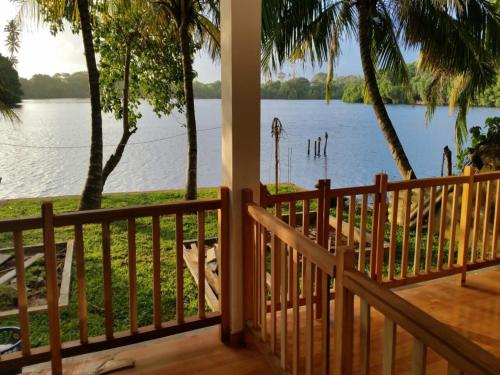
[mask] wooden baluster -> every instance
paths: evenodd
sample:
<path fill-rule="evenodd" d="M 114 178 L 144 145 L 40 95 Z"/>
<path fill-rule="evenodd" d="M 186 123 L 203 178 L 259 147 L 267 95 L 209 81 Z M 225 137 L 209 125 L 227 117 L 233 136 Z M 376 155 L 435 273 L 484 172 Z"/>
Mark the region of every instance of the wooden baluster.
<path fill-rule="evenodd" d="M 411 188 L 406 190 L 404 205 L 405 203 L 405 209 L 404 226 L 402 248 L 401 271 L 401 277 L 406 278 L 408 270 L 409 246 L 410 228 L 411 214 L 412 192 Z"/>
<path fill-rule="evenodd" d="M 352 248 L 345 248 L 338 249 L 336 257 L 337 261 L 335 279 L 335 294 L 334 343 L 333 366 L 335 375 L 348 375 L 352 373 L 353 351 L 353 335 L 354 313 L 354 295 L 350 290 L 344 287 L 344 270 L 354 270 L 354 253 Z"/>
<path fill-rule="evenodd" d="M 290 302 L 292 301 L 294 297 L 293 293 L 295 293 L 295 289 L 293 285 L 293 274 L 292 270 L 294 266 L 293 253 L 293 252 L 290 248 L 289 257 L 289 270 L 290 268 L 289 277 L 289 294 Z M 289 204 L 289 224 L 294 230 L 296 227 L 296 202 L 294 201 L 290 201 Z"/>
<path fill-rule="evenodd" d="M 472 200 L 472 192 L 474 176 L 474 172 L 473 167 L 467 166 L 464 171 L 464 176 L 469 176 L 469 181 L 463 184 L 462 200 L 461 204 L 460 223 L 460 231 L 457 263 L 462 269 L 462 271 L 458 278 L 458 284 L 464 284 L 466 280 L 467 261 L 469 245 L 471 212 Z"/>
<path fill-rule="evenodd" d="M 160 217 L 156 215 L 152 217 L 152 221 L 153 263 L 153 317 L 154 325 L 156 329 L 160 329 L 162 324 L 162 314 L 161 291 L 161 259 L 160 236 Z"/>
<path fill-rule="evenodd" d="M 299 271 L 298 252 L 290 247 L 290 252 L 292 256 L 293 262 L 293 266 L 291 270 L 292 278 L 293 297 L 292 302 L 293 309 L 292 314 L 292 321 L 293 319 L 292 328 L 292 374 L 298 374 L 299 358 L 299 338 L 300 328 L 299 324 L 300 320 L 299 311 Z"/>
<path fill-rule="evenodd" d="M 389 259 L 389 263 L 388 276 L 389 280 L 394 280 L 395 270 L 395 261 L 397 248 L 396 244 L 397 240 L 396 238 L 397 232 L 398 205 L 399 197 L 399 191 L 395 190 L 392 194 L 392 210 L 391 223 L 390 236 Z"/>
<path fill-rule="evenodd" d="M 460 185 L 455 185 L 453 194 L 452 211 L 451 218 L 449 251 L 448 262 L 448 267 L 451 268 L 454 266 L 455 260 L 454 261 L 455 256 L 456 236 L 456 232 L 458 212 L 459 208 L 458 203 L 460 192 Z"/>
<path fill-rule="evenodd" d="M 107 339 L 113 339 L 113 319 L 112 296 L 112 278 L 111 255 L 110 225 L 111 223 L 107 222 L 102 224 L 102 235 L 103 257 L 103 275 L 104 297 L 105 332 Z"/>
<path fill-rule="evenodd" d="M 370 260 L 370 266 L 369 271 L 371 279 L 376 279 L 376 264 L 378 241 L 378 236 L 379 232 L 378 228 L 379 224 L 380 208 L 380 201 L 381 193 L 380 195 L 381 174 L 377 174 L 375 177 L 375 185 L 377 190 L 374 195 L 373 203 L 372 218 L 372 238 Z"/>
<path fill-rule="evenodd" d="M 84 344 L 88 343 L 88 318 L 87 307 L 86 286 L 85 263 L 84 256 L 83 233 L 82 225 L 75 225 L 75 234 L 74 247 L 76 259 L 77 282 L 78 298 L 78 311 L 79 321 L 80 339 L 80 343 Z"/>
<path fill-rule="evenodd" d="M 441 203 L 441 211 L 439 231 L 438 249 L 437 268 L 438 272 L 442 270 L 443 266 L 444 246 L 446 234 L 447 217 L 448 195 L 448 186 L 444 184 L 442 188 Z"/>
<path fill-rule="evenodd" d="M 366 301 L 361 299 L 360 302 L 360 375 L 368 375 L 370 372 L 369 368 L 370 366 L 370 342 L 371 332 L 370 334 L 371 326 L 371 307 Z"/>
<path fill-rule="evenodd" d="M 364 193 L 362 197 L 361 210 L 360 233 L 360 239 L 358 261 L 358 271 L 365 273 L 366 263 L 366 242 L 367 220 L 367 213 L 368 195 Z"/>
<path fill-rule="evenodd" d="M 254 299 L 255 297 L 255 313 L 254 311 L 255 317 L 256 327 L 260 327 L 260 320 L 261 316 L 260 311 L 260 305 L 261 301 L 260 294 L 260 283 L 261 279 L 260 270 L 260 246 L 261 242 L 260 237 L 261 226 L 255 221 L 254 239 L 255 247 L 254 262 L 255 274 L 256 276 L 255 281 Z"/>
<path fill-rule="evenodd" d="M 378 282 L 381 283 L 383 278 L 383 264 L 385 252 L 385 227 L 387 211 L 387 188 L 388 178 L 386 174 L 380 174 L 380 182 L 379 189 L 380 195 L 378 219 L 379 224 L 378 225 L 377 246 L 376 249 L 376 277 Z"/>
<path fill-rule="evenodd" d="M 331 348 L 330 341 L 330 281 L 331 279 L 329 275 L 325 273 L 322 280 L 323 284 L 322 291 L 323 293 L 321 297 L 323 301 L 322 304 L 322 317 L 321 321 L 322 341 L 321 357 L 322 359 L 322 374 L 327 375 L 330 373 L 330 346 Z"/>
<path fill-rule="evenodd" d="M 303 226 L 302 229 L 302 233 L 307 237 L 309 236 L 310 220 L 310 201 L 306 199 L 306 200 L 303 201 L 303 213 L 302 222 Z"/>
<path fill-rule="evenodd" d="M 276 351 L 276 312 L 278 296 L 276 292 L 278 281 L 278 276 L 276 271 L 277 267 L 276 263 L 279 263 L 277 243 L 279 242 L 276 235 L 273 232 L 271 235 L 271 288 L 270 292 L 271 296 L 271 325 L 270 340 L 271 352 L 274 354 Z"/>
<path fill-rule="evenodd" d="M 427 353 L 427 349 L 423 342 L 415 337 L 413 338 L 412 361 L 412 375 L 425 375 L 426 369 Z"/>
<path fill-rule="evenodd" d="M 287 256 L 285 247 L 282 245 L 280 240 L 278 249 L 280 257 L 280 275 L 281 279 L 280 288 L 280 320 L 281 326 L 280 331 L 280 360 L 281 368 L 284 369 L 286 368 L 286 353 L 288 345 L 287 342 L 287 261 Z"/>
<path fill-rule="evenodd" d="M 414 265 L 414 275 L 418 275 L 420 271 L 421 250 L 422 246 L 422 232 L 423 220 L 424 198 L 425 192 L 423 188 L 419 188 L 418 193 L 418 204 L 417 223 L 415 239 Z"/>
<path fill-rule="evenodd" d="M 47 202 L 42 204 L 43 237 L 44 247 L 45 266 L 47 294 L 48 316 L 49 336 L 51 367 L 52 374 L 57 375 L 62 374 L 61 345 L 60 326 L 59 316 L 58 297 L 57 265 L 56 260 L 56 251 L 54 231 L 54 219 L 52 203 Z"/>
<path fill-rule="evenodd" d="M 310 215 L 310 201 L 308 200 L 304 200 L 303 211 L 303 234 L 307 237 L 309 237 Z M 306 271 L 305 264 L 303 256 L 301 259 L 302 275 L 302 279 L 303 281 L 306 277 Z M 302 286 L 301 293 L 301 297 L 305 297 L 305 291 L 303 287 Z"/>
<path fill-rule="evenodd" d="M 318 196 L 316 214 L 316 242 L 330 251 L 332 251 L 332 249 L 328 247 L 328 242 L 325 243 L 325 239 L 329 237 L 329 221 L 331 197 L 330 196 L 330 180 L 319 180 L 317 185 L 318 187 Z M 323 276 L 321 270 L 312 265 L 311 268 L 315 274 L 315 296 L 321 296 L 322 278 Z M 322 301 L 319 297 L 316 301 L 316 305 L 315 318 L 320 319 L 322 310 L 321 305 Z M 306 267 L 306 274 L 308 270 Z M 325 224 L 325 218 L 327 221 Z"/>
<path fill-rule="evenodd" d="M 436 188 L 433 185 L 430 190 L 429 206 L 429 210 L 427 226 L 427 242 L 426 246 L 425 267 L 425 272 L 429 274 L 432 270 L 432 261 L 433 251 L 434 237 L 435 215 Z"/>
<path fill-rule="evenodd" d="M 184 278 L 183 271 L 184 273 L 183 252 L 183 217 L 182 213 L 177 213 L 175 217 L 176 229 L 176 315 L 178 324 L 184 323 Z"/>
<path fill-rule="evenodd" d="M 198 232 L 198 236 L 197 240 L 198 244 L 198 273 L 199 277 L 198 294 L 198 315 L 200 319 L 204 319 L 206 315 L 205 314 L 205 266 L 206 262 L 205 245 L 205 211 L 199 211 L 197 214 Z"/>
<path fill-rule="evenodd" d="M 496 251 L 498 250 L 497 245 L 498 241 L 498 237 L 500 230 L 500 180 L 497 180 L 496 188 L 495 207 L 495 212 L 493 230 L 491 250 L 491 257 L 492 259 L 496 259 Z"/>
<path fill-rule="evenodd" d="M 480 259 L 483 260 L 487 259 L 488 248 L 489 226 L 489 222 L 491 206 L 490 206 L 492 190 L 492 181 L 487 181 L 486 194 L 484 206 L 485 207 L 484 212 L 484 216 L 483 229 L 481 245 L 481 252 Z M 494 251 L 495 246 L 492 246 L 492 252 L 491 250 L 492 256 Z M 494 255 L 490 258 L 494 260 Z"/>
<path fill-rule="evenodd" d="M 260 257 L 260 283 L 261 291 L 260 289 L 261 305 L 261 337 L 264 342 L 266 342 L 267 336 L 267 317 L 266 319 L 267 311 L 267 306 L 266 283 L 267 268 L 266 255 L 266 229 L 263 227 L 261 227 L 261 243 L 260 248 L 261 252 Z"/>
<path fill-rule="evenodd" d="M 349 226 L 348 239 L 348 243 L 347 241 L 348 246 L 354 246 L 354 240 L 355 220 L 356 202 L 356 198 L 355 194 L 350 196 L 349 205 Z"/>
<path fill-rule="evenodd" d="M 395 374 L 396 343 L 397 327 L 395 323 L 391 320 L 385 316 L 384 323 L 384 344 L 382 364 L 382 374 L 387 375 L 391 375 Z"/>
<path fill-rule="evenodd" d="M 304 287 L 306 295 L 306 307 L 305 344 L 306 345 L 305 352 L 306 356 L 305 361 L 305 371 L 307 375 L 312 374 L 313 364 L 314 345 L 313 336 L 313 286 L 312 277 L 313 271 L 312 264 L 310 260 L 306 258 L 305 260 L 306 264 L 306 279 L 304 283 Z"/>
<path fill-rule="evenodd" d="M 278 236 L 274 236 L 274 267 L 271 268 L 273 273 L 272 277 L 274 277 L 274 285 L 273 292 L 275 297 L 274 300 L 274 308 L 277 312 L 279 303 L 280 289 L 280 282 L 281 278 L 280 273 L 281 273 L 280 266 L 280 256 L 281 242 Z M 276 203 L 276 216 L 281 219 L 282 217 L 282 208 L 280 203 Z"/>
<path fill-rule="evenodd" d="M 337 204 L 336 207 L 336 216 L 335 221 L 336 219 L 335 241 L 335 250 L 339 249 L 342 245 L 342 234 L 343 220 L 344 198 L 343 196 L 338 196 L 336 200 Z"/>
<path fill-rule="evenodd" d="M 482 185 L 480 181 L 475 184 L 476 189 L 475 204 L 473 222 L 472 240 L 471 249 L 471 259 L 472 263 L 476 263 L 478 248 L 479 235 L 481 220 L 480 222 L 482 199 Z"/>
<path fill-rule="evenodd" d="M 31 351 L 30 340 L 29 322 L 28 307 L 28 302 L 26 290 L 24 260 L 23 236 L 21 231 L 15 231 L 13 234 L 14 241 L 15 257 L 16 279 L 17 299 L 19 317 L 21 340 L 21 347 L 23 356 L 29 356 Z"/>
<path fill-rule="evenodd" d="M 136 222 L 134 218 L 128 218 L 128 256 L 129 260 L 128 262 L 129 284 L 129 304 L 130 326 L 130 331 L 133 335 L 138 332 L 137 304 L 137 287 L 136 256 Z"/>

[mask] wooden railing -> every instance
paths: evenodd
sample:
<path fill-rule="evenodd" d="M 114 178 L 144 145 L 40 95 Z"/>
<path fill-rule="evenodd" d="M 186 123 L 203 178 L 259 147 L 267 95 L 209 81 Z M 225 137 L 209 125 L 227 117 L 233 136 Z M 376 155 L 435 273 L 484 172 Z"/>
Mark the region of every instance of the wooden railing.
<path fill-rule="evenodd" d="M 335 333 L 343 336 L 341 346 L 333 349 L 337 357 L 334 363 L 334 374 L 353 374 L 353 367 L 354 297 L 358 296 L 360 301 L 359 328 L 360 337 L 358 373 L 363 374 L 370 374 L 370 329 L 372 317 L 371 309 L 375 309 L 383 315 L 384 319 L 382 373 L 390 375 L 396 374 L 396 358 L 398 347 L 396 340 L 397 327 L 402 328 L 413 337 L 413 345 L 411 357 L 411 374 L 424 375 L 426 371 L 428 347 L 447 361 L 447 374 L 452 375 L 466 374 L 491 375 L 500 373 L 500 360 L 454 330 L 434 318 L 360 272 L 354 269 L 354 254 L 351 250 L 338 257 L 336 283 L 335 319 L 342 321 L 342 332 Z"/>
<path fill-rule="evenodd" d="M 330 365 L 329 349 L 331 345 L 330 336 L 329 286 L 334 273 L 335 257 L 324 250 L 324 248 L 251 201 L 251 192 L 246 191 L 244 200 L 245 208 L 245 265 L 246 317 L 253 325 L 253 329 L 259 332 L 260 339 L 269 346 L 270 351 L 278 356 L 281 368 L 290 367 L 294 373 L 298 373 L 300 350 L 305 355 L 305 372 L 311 374 L 314 364 L 315 349 L 321 352 L 321 366 L 326 374 Z M 321 314 L 324 318 L 321 324 L 322 340 L 319 348 L 314 345 L 314 309 L 322 308 Z M 321 272 L 322 294 L 314 294 L 315 276 Z M 303 229 L 307 234 L 308 206 L 306 202 Z M 302 334 L 304 335 L 304 348 L 299 348 Z M 305 326 L 301 330 L 300 323 L 302 313 Z M 307 201 L 311 196 L 296 194 Z M 305 310 L 299 311 L 300 305 L 305 305 Z M 293 204 L 290 217 L 293 218 Z M 268 283 L 267 279 L 267 274 L 271 275 Z"/>
<path fill-rule="evenodd" d="M 50 360 L 53 374 L 62 374 L 61 358 L 113 348 L 221 323 L 221 339 L 226 342 L 229 338 L 228 274 L 229 270 L 228 235 L 228 189 L 221 188 L 220 198 L 216 199 L 202 200 L 169 204 L 143 206 L 54 214 L 51 203 L 43 203 L 42 215 L 38 217 L 0 221 L 0 233 L 12 233 L 16 262 L 19 320 L 21 331 L 21 351 L 3 355 L 0 359 L 0 372 Z M 218 224 L 220 257 L 219 262 L 219 280 L 220 286 L 219 311 L 206 313 L 204 288 L 198 288 L 198 316 L 185 317 L 184 301 L 183 216 L 197 214 L 197 236 L 199 259 L 205 259 L 205 213 L 211 211 L 218 211 Z M 43 237 L 48 311 L 49 346 L 31 348 L 30 337 L 30 328 L 24 266 L 23 231 L 43 229 Z M 61 342 L 60 315 L 58 304 L 58 285 L 56 265 L 55 228 L 73 227 L 76 261 L 76 273 L 79 328 L 79 341 Z M 90 337 L 88 327 L 88 317 L 84 239 L 84 227 L 89 224 L 100 225 L 102 232 L 102 247 L 104 336 Z M 118 221 L 126 221 L 128 245 L 128 287 L 130 327 L 128 331 L 115 332 L 113 328 L 112 240 L 110 224 Z M 153 325 L 139 327 L 137 293 L 136 221 L 140 218 L 152 218 L 152 246 Z M 173 321 L 164 321 L 162 316 L 161 291 L 161 271 L 163 267 L 160 256 L 162 250 L 160 246 L 160 217 L 175 217 L 176 317 Z M 204 279 L 204 262 L 199 262 L 199 278 Z"/>
<path fill-rule="evenodd" d="M 464 283 L 467 271 L 500 263 L 499 245 L 500 219 L 500 171 L 476 175 L 469 167 L 463 176 L 457 176 L 393 182 L 389 182 L 385 174 L 376 175 L 374 185 L 331 189 L 329 180 L 320 180 L 316 190 L 274 195 L 269 195 L 264 188 L 261 193 L 261 206 L 274 209 L 275 215 L 297 227 L 298 218 L 314 225 L 316 233 L 302 231 L 332 252 L 340 246 L 350 245 L 356 250 L 357 268 L 382 284 L 392 287 L 404 285 L 459 273 Z M 311 204 L 307 202 L 314 202 L 316 209 L 310 213 Z M 297 214 L 297 208 L 300 204 L 304 209 Z"/>
<path fill-rule="evenodd" d="M 316 243 L 307 237 L 310 217 L 310 200 L 314 201 L 316 217 L 330 216 L 325 203 L 329 198 L 321 199 L 313 192 L 289 193 L 266 199 L 276 199 L 274 208 L 279 216 L 252 202 L 251 191 L 244 191 L 245 296 L 246 316 L 250 331 L 256 334 L 265 350 L 278 360 L 281 369 L 292 373 L 350 375 L 355 367 L 363 374 L 370 374 L 370 329 L 372 317 L 371 310 L 375 309 L 384 316 L 382 374 L 395 374 L 397 349 L 396 340 L 397 325 L 413 336 L 413 349 L 411 357 L 411 370 L 413 374 L 425 374 L 428 348 L 448 362 L 448 374 L 500 374 L 500 362 L 497 358 L 455 331 L 404 300 L 378 281 L 377 277 L 372 277 L 355 269 L 359 264 L 352 243 L 338 235 L 327 248 L 336 250 L 334 255 L 322 245 L 326 239 L 321 233 L 316 235 Z M 340 213 L 345 195 L 352 196 L 357 192 L 346 189 L 329 190 L 330 196 L 337 196 L 336 207 Z M 354 324 L 359 324 L 359 356 L 354 355 Z M 300 203 L 304 207 L 301 217 L 302 222 L 297 224 L 296 208 Z M 362 195 L 373 194 L 375 187 L 371 186 L 357 190 Z M 355 296 L 360 300 L 359 319 L 355 319 Z M 361 221 L 367 222 L 367 208 L 362 208 Z M 353 207 L 349 204 L 349 222 L 354 222 Z M 330 311 L 332 295 L 335 299 L 334 311 Z M 354 358 L 358 359 L 360 363 L 353 364 Z M 315 284 L 319 274 L 320 285 Z M 369 200 L 365 195 L 361 202 Z M 334 323 L 331 331 L 332 318 Z"/>

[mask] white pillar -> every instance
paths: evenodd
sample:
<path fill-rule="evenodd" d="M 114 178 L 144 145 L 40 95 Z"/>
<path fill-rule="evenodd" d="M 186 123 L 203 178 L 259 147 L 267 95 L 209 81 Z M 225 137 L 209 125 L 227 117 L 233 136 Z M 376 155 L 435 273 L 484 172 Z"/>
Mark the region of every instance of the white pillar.
<path fill-rule="evenodd" d="M 221 0 L 220 7 L 221 14 L 222 86 L 222 184 L 230 189 L 230 232 L 229 237 L 230 245 L 230 295 L 231 335 L 235 341 L 240 339 L 244 327 L 243 310 L 243 261 L 241 197 L 243 188 L 251 188 L 254 193 L 254 201 L 259 200 L 260 168 L 260 91 L 261 15 L 261 0 Z"/>

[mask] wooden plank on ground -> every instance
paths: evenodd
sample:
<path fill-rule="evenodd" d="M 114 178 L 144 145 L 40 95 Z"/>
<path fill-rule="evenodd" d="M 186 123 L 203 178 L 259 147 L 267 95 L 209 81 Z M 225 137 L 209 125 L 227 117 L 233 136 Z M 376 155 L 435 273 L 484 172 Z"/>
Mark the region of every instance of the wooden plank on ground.
<path fill-rule="evenodd" d="M 199 284 L 198 261 L 198 255 L 197 247 L 192 245 L 191 249 L 187 249 L 184 245 L 183 250 L 183 257 L 188 269 L 195 280 L 196 284 Z M 207 304 L 212 311 L 217 311 L 219 303 L 218 299 L 212 288 L 205 278 L 205 299 Z M 206 269 L 206 274 L 212 271 L 207 272 Z"/>
<path fill-rule="evenodd" d="M 24 262 L 24 269 L 26 269 L 29 267 L 44 256 L 43 253 L 38 253 L 28 259 Z M 0 278 L 0 285 L 6 283 L 15 277 L 16 277 L 16 269 L 13 269 L 5 274 L 1 277 Z"/>
<path fill-rule="evenodd" d="M 344 221 L 342 223 L 342 235 L 346 237 L 348 237 L 350 228 L 349 227 L 349 223 Z M 355 227 L 354 228 L 354 241 L 359 243 L 361 238 L 361 234 L 359 229 Z M 336 230 L 337 229 L 336 218 L 330 215 L 329 220 L 329 225 Z M 372 237 L 371 233 L 367 232 L 366 232 L 365 236 L 366 242 L 370 243 L 371 245 L 372 241 Z M 390 244 L 389 243 L 384 241 L 384 247 L 385 249 L 389 249 Z"/>

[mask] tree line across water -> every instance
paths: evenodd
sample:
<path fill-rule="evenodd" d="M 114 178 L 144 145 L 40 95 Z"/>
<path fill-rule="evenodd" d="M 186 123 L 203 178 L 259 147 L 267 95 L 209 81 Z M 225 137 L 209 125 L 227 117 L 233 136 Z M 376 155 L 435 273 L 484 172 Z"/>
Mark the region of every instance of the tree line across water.
<path fill-rule="evenodd" d="M 88 77 L 86 72 L 77 72 L 72 74 L 60 73 L 52 76 L 41 74 L 34 75 L 31 79 L 20 78 L 22 90 L 26 99 L 75 98 L 89 98 Z M 290 100 L 299 99 L 303 100 L 308 99 L 324 100 L 326 96 L 326 87 L 327 73 L 320 72 L 314 75 L 311 80 L 301 77 L 284 80 L 271 80 L 262 84 L 261 91 L 262 99 L 286 99 Z M 416 63 L 408 64 L 410 76 L 409 93 L 404 85 L 395 78 L 386 73 L 379 73 L 378 80 L 381 93 L 385 102 L 395 104 L 426 104 L 427 89 L 432 79 L 431 74 L 427 73 L 417 72 Z M 330 95 L 332 99 L 341 100 L 347 103 L 369 103 L 368 98 L 364 89 L 364 79 L 359 76 L 350 75 L 336 77 L 331 84 Z M 217 81 L 209 83 L 194 81 L 194 97 L 201 99 L 217 99 L 221 97 L 221 82 Z M 500 77 L 496 84 L 487 88 L 475 101 L 475 106 L 500 107 Z M 438 104 L 444 105 L 448 104 L 449 96 L 449 90 L 443 90 L 438 99 Z"/>

